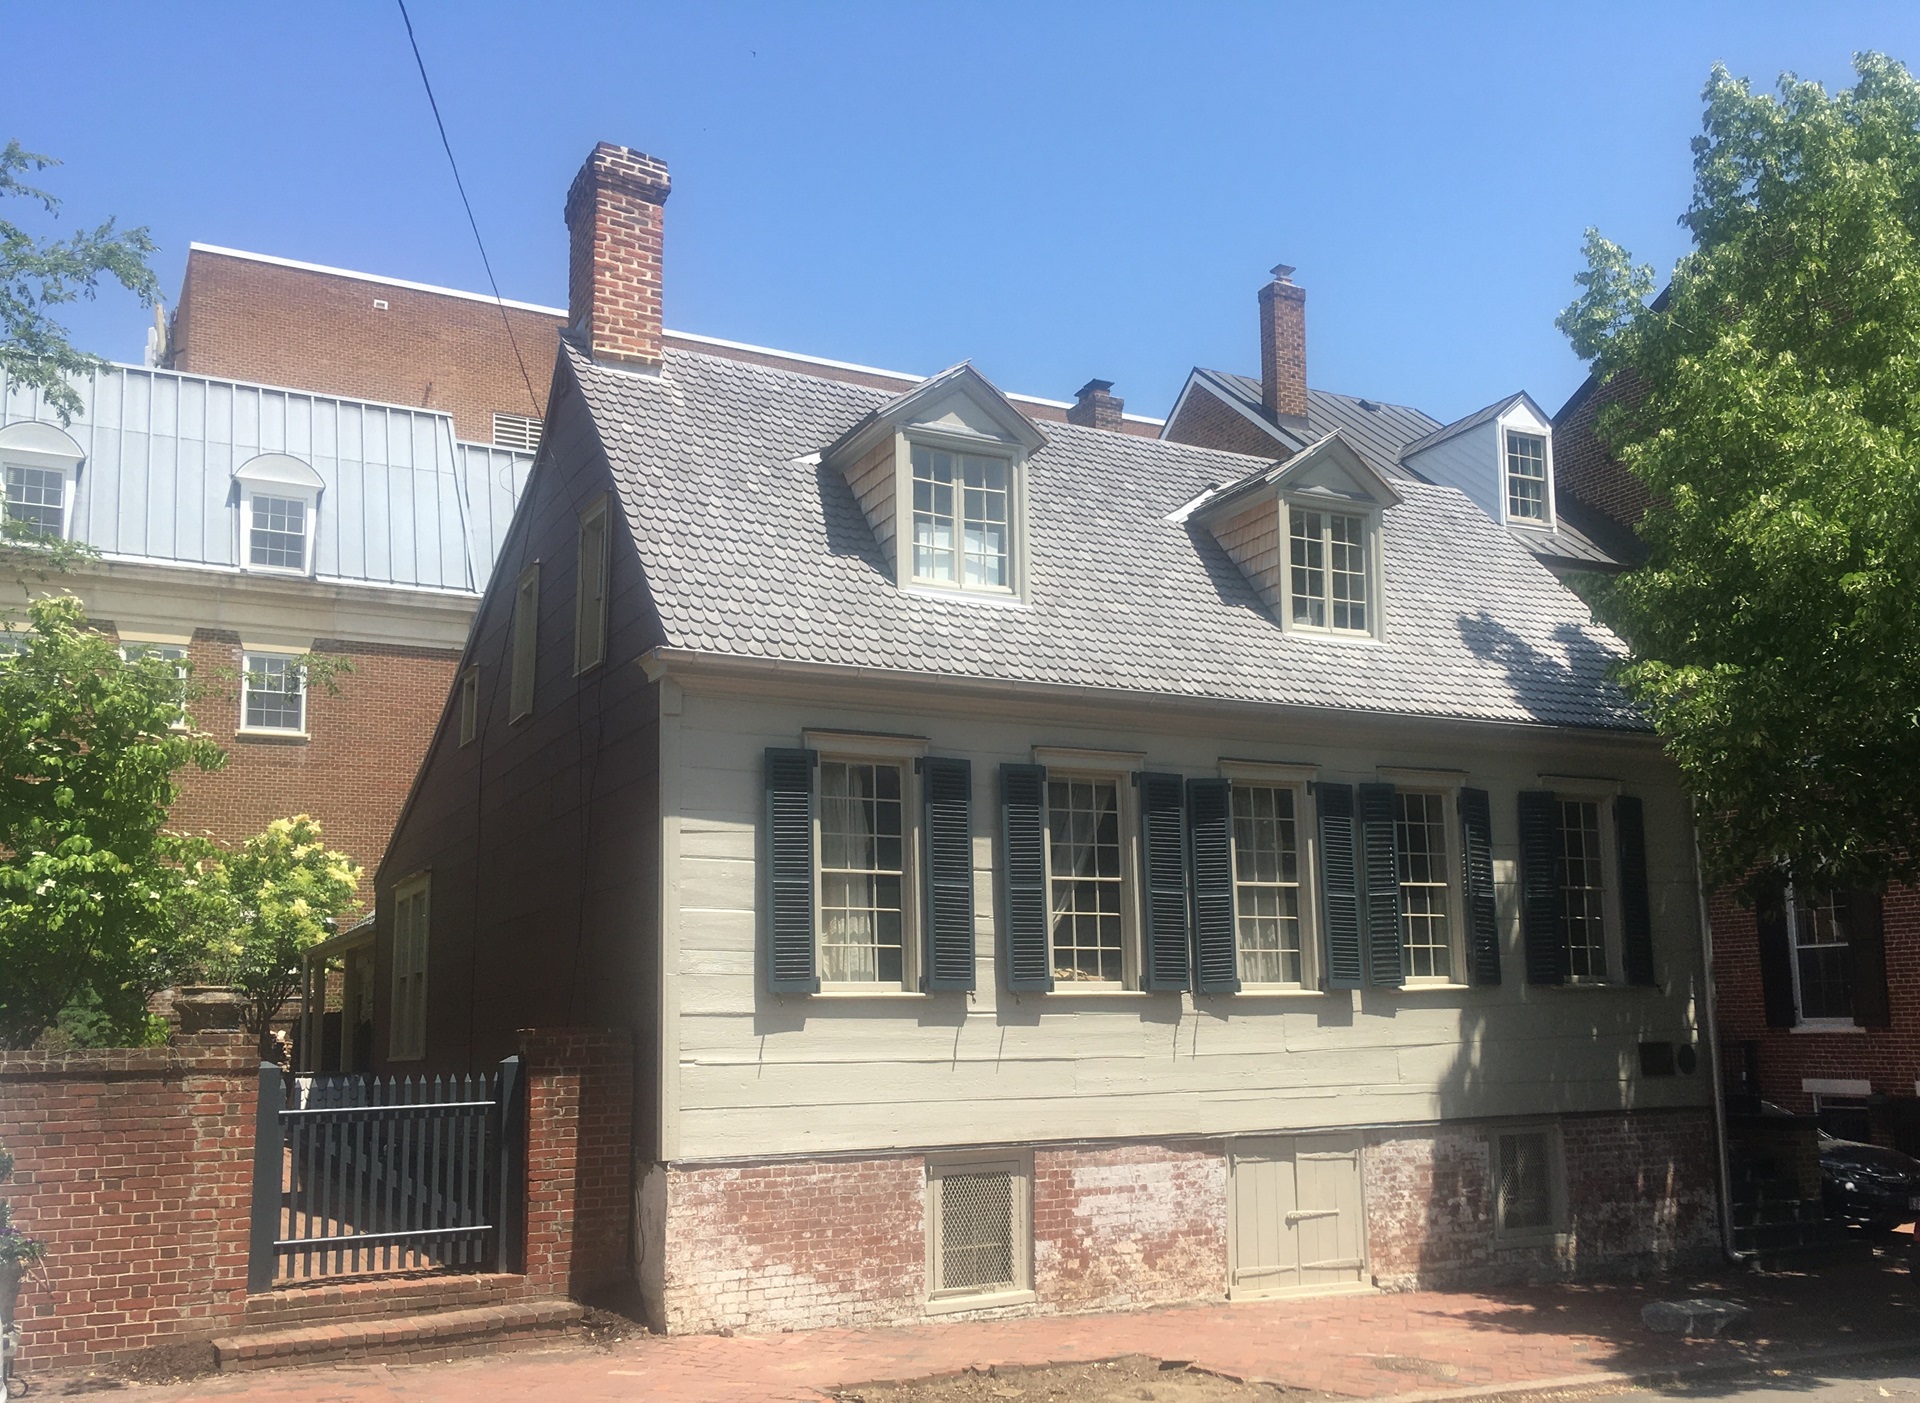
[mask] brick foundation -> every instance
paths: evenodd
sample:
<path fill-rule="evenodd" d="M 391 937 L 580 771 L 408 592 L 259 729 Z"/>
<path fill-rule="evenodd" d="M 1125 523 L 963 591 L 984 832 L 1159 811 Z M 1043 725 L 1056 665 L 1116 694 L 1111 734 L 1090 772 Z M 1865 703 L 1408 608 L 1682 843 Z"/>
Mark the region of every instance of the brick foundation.
<path fill-rule="evenodd" d="M 1041 1301 L 1050 1309 L 1065 1311 L 1112 1309 L 1221 1297 L 1225 1288 L 1227 1171 L 1220 1144 L 1198 1146 L 1148 1144 L 1036 1151 L 1033 1177 L 1035 1286 Z"/>
<path fill-rule="evenodd" d="M 527 1185 L 525 1235 L 525 1272 L 530 1293 L 584 1299 L 624 1283 L 630 1275 L 632 1225 L 633 1050 L 630 1035 L 615 1029 L 524 1030 L 519 1037 L 527 1074 Z"/>
<path fill-rule="evenodd" d="M 73 1367 L 160 1345 L 210 1338 L 240 1322 L 244 1310 L 258 1059 L 249 1034 L 209 1034 L 182 1038 L 171 1047 L 58 1054 L 0 1051 L 0 1140 L 18 1157 L 13 1181 L 4 1189 L 21 1229 L 47 1242 L 48 1261 L 25 1280 L 20 1305 L 23 1368 L 36 1372 Z"/>

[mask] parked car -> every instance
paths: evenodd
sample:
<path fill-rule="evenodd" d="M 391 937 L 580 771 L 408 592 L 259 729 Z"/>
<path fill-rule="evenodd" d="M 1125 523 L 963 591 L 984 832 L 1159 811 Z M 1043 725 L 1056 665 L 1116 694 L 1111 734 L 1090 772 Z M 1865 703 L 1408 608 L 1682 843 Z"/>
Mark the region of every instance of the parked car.
<path fill-rule="evenodd" d="M 1882 1233 L 1920 1218 L 1920 1159 L 1886 1147 L 1836 1137 L 1821 1129 L 1817 1134 L 1822 1197 L 1827 1217 Z M 1763 1115 L 1788 1116 L 1793 1114 L 1770 1102 L 1761 1102 Z"/>

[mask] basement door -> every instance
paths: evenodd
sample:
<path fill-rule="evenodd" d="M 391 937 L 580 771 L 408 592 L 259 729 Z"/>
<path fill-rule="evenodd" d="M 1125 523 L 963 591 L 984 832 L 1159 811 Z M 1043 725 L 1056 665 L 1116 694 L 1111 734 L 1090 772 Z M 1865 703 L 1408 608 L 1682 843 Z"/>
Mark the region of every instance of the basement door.
<path fill-rule="evenodd" d="M 1325 1135 L 1247 1138 L 1230 1142 L 1229 1233 L 1230 1237 L 1229 1296 L 1327 1293 L 1365 1288 L 1365 1225 L 1361 1186 L 1360 1137 L 1354 1133 Z"/>

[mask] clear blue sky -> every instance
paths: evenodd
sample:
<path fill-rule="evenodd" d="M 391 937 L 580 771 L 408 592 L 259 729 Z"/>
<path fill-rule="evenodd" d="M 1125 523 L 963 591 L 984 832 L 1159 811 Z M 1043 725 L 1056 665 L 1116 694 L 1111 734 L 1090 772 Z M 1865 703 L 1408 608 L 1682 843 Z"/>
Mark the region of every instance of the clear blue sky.
<path fill-rule="evenodd" d="M 968 357 L 1005 388 L 1064 399 L 1088 377 L 1110 378 L 1136 411 L 1161 415 L 1193 363 L 1258 373 L 1254 293 L 1274 262 L 1292 262 L 1309 294 L 1309 379 L 1315 386 L 1410 403 L 1449 419 L 1520 387 L 1555 409 L 1582 376 L 1551 321 L 1570 296 L 1583 227 L 1593 223 L 1664 269 L 1678 253 L 1701 86 L 1714 59 L 1768 86 L 1782 70 L 1845 85 L 1852 51 L 1875 47 L 1920 64 L 1920 6 L 1854 4 L 1128 4 L 486 4 L 412 0 L 415 24 L 504 294 L 554 305 L 565 301 L 564 189 L 593 141 L 607 138 L 665 158 L 676 182 L 667 217 L 667 323 L 681 329 L 924 373 Z M 136 5 L 14 2 L 0 12 L 0 134 L 66 161 L 47 176 L 71 224 L 112 215 L 151 226 L 169 299 L 191 239 L 477 290 L 485 283 L 393 3 Z M 114 358 L 139 360 L 146 318 L 117 296 L 71 316 L 80 344 Z"/>

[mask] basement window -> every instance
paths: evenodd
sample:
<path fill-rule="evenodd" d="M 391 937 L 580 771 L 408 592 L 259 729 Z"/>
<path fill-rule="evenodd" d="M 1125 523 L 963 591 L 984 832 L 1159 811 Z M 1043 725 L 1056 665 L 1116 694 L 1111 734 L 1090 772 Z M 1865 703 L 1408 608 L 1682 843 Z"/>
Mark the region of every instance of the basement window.
<path fill-rule="evenodd" d="M 1514 1126 L 1496 1131 L 1491 1141 L 1496 1237 L 1508 1240 L 1526 1240 L 1552 1237 L 1559 1227 L 1563 1194 L 1556 1132 L 1550 1125 Z"/>
<path fill-rule="evenodd" d="M 1023 1154 L 929 1160 L 928 1167 L 928 1309 L 930 1313 L 989 1308 L 1032 1300 L 1030 1162 Z"/>

